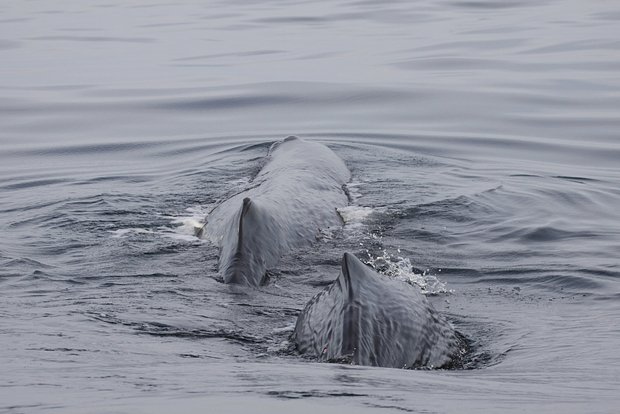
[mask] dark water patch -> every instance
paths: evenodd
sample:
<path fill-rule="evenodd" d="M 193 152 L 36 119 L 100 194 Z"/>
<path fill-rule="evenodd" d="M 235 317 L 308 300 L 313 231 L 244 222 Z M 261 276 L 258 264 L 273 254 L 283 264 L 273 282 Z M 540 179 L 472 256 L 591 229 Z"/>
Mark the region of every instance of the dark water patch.
<path fill-rule="evenodd" d="M 520 173 L 516 174 L 511 174 L 508 176 L 512 177 L 516 177 L 533 178 L 544 178 L 544 177 L 540 175 L 523 173 Z"/>
<path fill-rule="evenodd" d="M 506 71 L 517 70 L 524 73 L 531 72 L 572 70 L 585 70 L 595 72 L 612 72 L 620 70 L 620 63 L 613 60 L 601 60 L 592 62 L 584 61 L 560 63 L 540 62 L 514 62 L 504 61 L 497 59 L 485 58 L 457 57 L 437 55 L 425 56 L 414 59 L 392 63 L 395 67 L 407 70 L 433 70 L 456 71 L 468 71 L 472 70 L 493 72 L 498 71 Z"/>
<path fill-rule="evenodd" d="M 533 228 L 529 227 L 515 229 L 509 228 L 505 229 L 505 233 L 499 236 L 494 237 L 489 242 L 497 242 L 514 241 L 528 245 L 531 243 L 551 243 L 574 239 L 583 239 L 600 238 L 602 234 L 591 231 L 573 231 L 547 225 Z M 497 232 L 498 228 L 493 231 Z"/>
<path fill-rule="evenodd" d="M 148 322 L 133 325 L 138 333 L 162 337 L 170 337 L 196 340 L 207 339 L 222 339 L 229 340 L 245 344 L 257 344 L 265 341 L 260 338 L 242 333 L 241 331 L 221 328 L 219 329 L 188 329 L 180 328 L 156 322 Z"/>
<path fill-rule="evenodd" d="M 197 98 L 180 99 L 173 101 L 156 103 L 151 105 L 154 108 L 168 110 L 182 110 L 205 111 L 221 110 L 240 109 L 244 109 L 258 106 L 263 107 L 271 105 L 282 105 L 294 103 L 296 100 L 289 97 L 274 95 L 264 95 L 262 96 L 245 96 L 195 99 Z"/>
<path fill-rule="evenodd" d="M 620 264 L 617 264 L 610 266 L 612 268 L 606 268 L 602 266 L 593 266 L 589 268 L 582 268 L 576 269 L 576 272 L 590 275 L 598 278 L 601 277 L 618 280 L 620 280 Z"/>
<path fill-rule="evenodd" d="M 99 154 L 133 151 L 140 151 L 148 148 L 152 148 L 163 144 L 156 142 L 116 142 L 118 143 L 83 144 L 67 146 L 51 147 L 37 150 L 41 156 L 47 156 L 78 155 Z"/>
<path fill-rule="evenodd" d="M 301 391 L 289 390 L 284 391 L 270 391 L 266 392 L 266 395 L 282 399 L 293 399 L 316 398 L 350 397 L 367 397 L 370 395 L 359 393 L 350 392 L 342 391 L 335 391 L 329 392 L 318 390 L 305 390 Z"/>
<path fill-rule="evenodd" d="M 495 10 L 502 9 L 506 9 L 533 6 L 534 4 L 529 1 L 518 1 L 514 0 L 500 1 L 493 1 L 489 0 L 479 1 L 467 1 L 454 1 L 447 3 L 447 5 L 467 9 L 476 10 L 480 10 L 482 11 L 487 10 L 491 12 Z"/>
<path fill-rule="evenodd" d="M 0 189 L 7 190 L 20 190 L 29 189 L 35 187 L 47 186 L 66 183 L 71 180 L 67 179 L 42 179 L 40 180 L 36 180 L 24 181 L 12 184 L 5 185 L 0 187 Z"/>
<path fill-rule="evenodd" d="M 365 402 L 364 404 L 374 409 L 380 409 L 393 410 L 405 412 L 420 412 L 417 410 L 411 409 L 404 407 L 396 405 L 390 405 L 377 403 Z"/>
<path fill-rule="evenodd" d="M 582 164 L 584 159 L 596 159 L 600 167 L 604 168 L 610 160 L 620 158 L 620 148 L 612 144 L 596 147 L 583 143 L 570 141 L 560 142 L 542 137 L 537 137 L 490 135 L 473 136 L 466 134 L 460 134 L 456 136 L 437 134 L 400 134 L 375 132 L 369 133 L 352 131 L 345 133 L 336 132 L 311 134 L 312 137 L 327 139 L 337 139 L 341 142 L 366 144 L 430 156 L 440 156 L 442 161 L 450 161 L 451 164 L 463 162 L 463 153 L 475 152 L 469 156 L 475 159 L 482 155 L 487 155 L 494 159 L 509 159 L 513 162 L 522 159 L 530 165 L 537 159 L 533 154 L 545 155 L 545 162 L 549 162 L 549 157 L 553 158 L 553 164 L 561 164 L 566 163 L 574 166 Z M 526 154 L 525 159 L 520 157 Z"/>
<path fill-rule="evenodd" d="M 128 8 L 135 9 L 143 9 L 160 8 L 165 7 L 169 8 L 178 6 L 178 3 L 174 2 L 159 2 L 161 3 L 147 4 L 135 4 L 127 6 Z"/>
<path fill-rule="evenodd" d="M 454 364 L 446 369 L 463 370 L 475 370 L 488 368 L 500 364 L 506 356 L 509 350 L 498 351 L 492 349 L 493 344 L 497 341 L 500 334 L 500 328 L 494 325 L 493 321 L 485 320 L 481 321 L 471 317 L 456 316 L 449 313 L 445 315 L 453 323 L 462 342 L 461 353 L 460 358 L 456 360 Z"/>
<path fill-rule="evenodd" d="M 515 38 L 510 39 L 493 39 L 465 40 L 448 42 L 426 46 L 422 46 L 406 50 L 405 53 L 410 53 L 414 52 L 416 53 L 428 51 L 436 53 L 440 51 L 444 51 L 468 49 L 476 49 L 483 48 L 486 50 L 492 50 L 496 49 L 501 50 L 505 50 L 508 48 L 514 48 L 525 43 L 524 39 Z"/>
<path fill-rule="evenodd" d="M 320 24 L 327 23 L 328 19 L 318 16 L 287 16 L 285 17 L 271 17 L 261 18 L 253 20 L 254 23 L 258 23 L 263 24 L 263 23 L 272 24 L 291 24 L 298 25 L 296 24 L 309 25 Z"/>
<path fill-rule="evenodd" d="M 58 31 L 63 32 L 102 32 L 102 29 L 90 27 L 73 27 L 69 28 L 63 28 L 58 30 Z"/>
<path fill-rule="evenodd" d="M 620 20 L 620 11 L 608 11 L 606 12 L 596 12 L 591 14 L 591 17 L 598 20 L 609 21 L 616 21 Z"/>
<path fill-rule="evenodd" d="M 406 210 L 401 213 L 401 218 L 417 218 L 428 215 L 434 217 L 438 215 L 444 215 L 449 216 L 456 221 L 466 221 L 475 217 L 482 217 L 493 212 L 493 208 L 489 205 L 468 195 L 460 195 L 453 198 L 443 199 L 419 205 L 413 208 Z"/>
<path fill-rule="evenodd" d="M 153 43 L 157 40 L 153 38 L 131 37 L 98 36 L 37 36 L 28 38 L 29 40 L 44 41 L 62 41 L 77 42 L 100 43 Z"/>
<path fill-rule="evenodd" d="M 154 273 L 139 273 L 135 274 L 133 273 L 113 275 L 104 275 L 94 277 L 103 279 L 112 277 L 113 278 L 130 278 L 139 280 L 146 279 L 164 279 L 170 281 L 178 278 L 180 275 L 172 273 L 152 272 Z"/>
<path fill-rule="evenodd" d="M 63 212 L 44 212 L 44 213 L 24 218 L 17 219 L 7 224 L 7 228 L 17 228 L 29 226 L 42 226 L 46 227 L 54 225 L 66 225 L 72 223 Z"/>
<path fill-rule="evenodd" d="M 23 17 L 21 18 L 16 18 L 0 19 L 0 24 L 16 23 L 28 21 L 32 20 L 32 18 L 28 17 Z"/>
<path fill-rule="evenodd" d="M 142 24 L 137 27 L 146 28 L 156 28 L 173 27 L 186 26 L 190 25 L 186 22 L 166 22 L 162 23 L 156 23 Z"/>
<path fill-rule="evenodd" d="M 573 54 L 577 51 L 591 51 L 595 50 L 610 51 L 614 52 L 620 49 L 620 41 L 601 42 L 600 40 L 581 40 L 579 41 L 564 42 L 547 46 L 534 48 L 521 53 L 538 54 L 562 53 Z"/>
<path fill-rule="evenodd" d="M 133 184 L 142 183 L 153 181 L 154 177 L 151 175 L 123 175 L 119 176 L 109 176 L 97 177 L 91 178 L 87 180 L 77 181 L 70 185 L 91 185 L 97 183 L 104 182 L 117 181 L 125 183 Z"/>
<path fill-rule="evenodd" d="M 579 274 L 574 270 L 568 270 L 561 272 L 556 270 L 534 269 L 491 269 L 482 271 L 482 276 L 476 280 L 469 280 L 469 282 L 486 284 L 491 285 L 513 285 L 520 288 L 525 287 L 544 290 L 559 293 L 566 290 L 565 294 L 586 293 L 600 290 L 605 285 L 594 278 Z"/>
<path fill-rule="evenodd" d="M 32 351 L 57 352 L 59 352 L 75 354 L 86 352 L 100 352 L 100 350 L 96 350 L 80 348 L 63 348 L 65 347 L 57 348 L 49 348 L 46 347 L 42 348 L 30 348 L 27 350 Z"/>
<path fill-rule="evenodd" d="M 185 353 L 183 354 L 179 354 L 179 357 L 183 358 L 198 359 L 210 359 L 219 360 L 223 359 L 223 358 L 211 355 L 201 354 L 189 354 Z"/>
<path fill-rule="evenodd" d="M 280 306 L 265 305 L 249 304 L 239 303 L 235 306 L 243 307 L 247 308 L 249 312 L 256 315 L 271 316 L 275 315 L 278 316 L 297 316 L 301 309 L 299 308 L 288 308 Z"/>
<path fill-rule="evenodd" d="M 579 183 L 586 184 L 590 182 L 601 182 L 601 180 L 586 177 L 570 176 L 563 176 L 559 175 L 561 176 L 553 176 L 553 179 L 554 178 L 571 181 Z"/>
<path fill-rule="evenodd" d="M 181 67 L 186 68 L 223 68 L 228 67 L 228 64 L 220 63 L 179 63 L 177 64 L 171 64 L 171 66 Z"/>
<path fill-rule="evenodd" d="M 231 57 L 243 57 L 258 56 L 271 55 L 285 53 L 284 51 L 280 50 L 252 50 L 254 51 L 239 52 L 225 53 L 191 56 L 182 58 L 178 58 L 173 61 L 187 61 L 204 60 L 217 59 Z"/>
<path fill-rule="evenodd" d="M 82 84 L 70 84 L 66 84 L 48 85 L 38 85 L 18 86 L 4 85 L 0 86 L 0 90 L 15 91 L 68 91 L 85 90 L 93 87 L 92 85 Z"/>
<path fill-rule="evenodd" d="M 28 258 L 2 258 L 1 266 L 0 267 L 5 268 L 9 268 L 13 267 L 18 268 L 43 268 L 48 269 L 53 268 L 56 266 L 46 264 L 40 261 Z"/>

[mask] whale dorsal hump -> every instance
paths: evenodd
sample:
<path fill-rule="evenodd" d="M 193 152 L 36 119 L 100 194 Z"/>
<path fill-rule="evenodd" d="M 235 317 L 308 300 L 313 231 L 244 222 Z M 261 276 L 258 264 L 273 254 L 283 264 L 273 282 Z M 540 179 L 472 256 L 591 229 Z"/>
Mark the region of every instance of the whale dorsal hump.
<path fill-rule="evenodd" d="M 244 232 L 244 227 L 244 223 L 250 215 L 250 211 L 252 207 L 252 200 L 248 197 L 243 199 L 242 207 L 240 214 L 238 232 L 238 242 L 237 251 L 241 250 L 243 244 Z"/>
<path fill-rule="evenodd" d="M 360 295 L 362 286 L 373 278 L 373 272 L 353 254 L 346 252 L 343 256 L 341 264 L 341 273 L 338 280 L 340 284 L 343 294 L 348 302 L 354 302 L 360 299 Z"/>
<path fill-rule="evenodd" d="M 257 207 L 251 199 L 247 197 L 243 199 L 239 213 L 237 227 L 238 225 L 238 233 L 235 246 L 226 262 L 223 272 L 223 278 L 226 283 L 238 283 L 253 286 L 258 286 L 263 283 L 265 272 L 263 260 L 260 248 L 256 248 L 256 227 L 259 220 Z"/>

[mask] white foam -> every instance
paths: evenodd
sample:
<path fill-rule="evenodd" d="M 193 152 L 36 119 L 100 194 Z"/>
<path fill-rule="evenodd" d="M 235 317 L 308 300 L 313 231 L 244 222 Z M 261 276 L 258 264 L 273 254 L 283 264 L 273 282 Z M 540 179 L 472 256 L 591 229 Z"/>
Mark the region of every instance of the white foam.
<path fill-rule="evenodd" d="M 175 217 L 174 216 L 170 217 L 172 225 L 177 225 L 173 228 L 174 232 L 180 235 L 191 236 L 196 238 L 196 232 L 204 226 L 207 213 L 207 210 L 201 206 L 194 206 L 186 209 L 187 215 L 183 215 Z"/>
<path fill-rule="evenodd" d="M 290 324 L 283 327 L 276 328 L 272 329 L 272 332 L 276 334 L 291 332 L 293 332 L 295 328 L 295 324 Z"/>
<path fill-rule="evenodd" d="M 159 227 L 159 234 L 169 238 L 182 241 L 195 242 L 200 240 L 196 233 L 205 226 L 205 219 L 207 214 L 208 208 L 204 206 L 194 206 L 186 209 L 184 214 L 177 216 L 170 216 L 166 217 L 171 220 L 172 227 Z"/>
<path fill-rule="evenodd" d="M 342 218 L 346 225 L 354 225 L 361 224 L 375 211 L 373 208 L 360 206 L 355 206 L 351 205 L 346 207 L 338 208 L 337 210 L 339 214 Z"/>
<path fill-rule="evenodd" d="M 196 235 L 198 230 L 204 226 L 204 220 L 206 216 L 206 207 L 196 206 L 198 207 L 191 207 L 186 209 L 184 214 L 177 216 L 163 216 L 170 221 L 171 226 L 161 226 L 154 230 L 142 228 L 128 228 L 111 231 L 113 238 L 125 238 L 137 234 L 152 234 L 156 236 L 170 238 L 178 241 L 191 242 L 205 242 Z"/>
<path fill-rule="evenodd" d="M 393 278 L 403 281 L 410 284 L 419 286 L 424 294 L 429 295 L 435 295 L 440 294 L 453 293 L 453 290 L 448 289 L 446 283 L 438 279 L 435 275 L 429 274 L 429 268 L 422 273 L 416 273 L 409 258 L 391 255 L 385 249 L 381 255 L 374 257 L 368 252 L 368 258 L 365 262 L 381 273 Z"/>
<path fill-rule="evenodd" d="M 108 231 L 113 234 L 112 235 L 113 238 L 123 238 L 127 237 L 132 234 L 152 234 L 155 232 L 154 231 L 142 228 L 127 228 L 125 229 L 121 229 Z"/>

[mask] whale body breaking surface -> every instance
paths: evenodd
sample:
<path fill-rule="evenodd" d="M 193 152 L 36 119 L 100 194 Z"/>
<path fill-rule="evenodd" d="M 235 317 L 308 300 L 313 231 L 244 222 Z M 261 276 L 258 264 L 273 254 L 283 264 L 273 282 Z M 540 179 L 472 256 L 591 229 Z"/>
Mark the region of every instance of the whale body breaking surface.
<path fill-rule="evenodd" d="M 315 357 L 320 361 L 345 362 L 361 365 L 400 368 L 449 368 L 458 366 L 466 350 L 464 341 L 447 320 L 437 313 L 418 287 L 380 275 L 349 253 L 344 253 L 340 275 L 333 283 L 310 300 L 298 318 L 292 338 L 300 353 Z"/>
<path fill-rule="evenodd" d="M 342 220 L 335 209 L 348 205 L 348 197 L 343 188 L 350 178 L 350 173 L 344 162 L 333 151 L 323 144 L 307 141 L 292 136 L 272 145 L 265 164 L 246 190 L 236 194 L 218 205 L 208 216 L 204 231 L 205 236 L 220 247 L 219 270 L 224 282 L 253 286 L 258 286 L 264 282 L 267 270 L 275 267 L 283 255 L 297 248 L 309 245 L 315 240 L 319 229 L 343 225 Z"/>
<path fill-rule="evenodd" d="M 295 249 L 310 245 L 316 238 L 319 229 L 343 225 L 337 209 L 348 205 L 348 197 L 344 187 L 350 178 L 350 172 L 342 160 L 325 145 L 291 136 L 271 146 L 264 165 L 248 187 L 219 204 L 208 216 L 203 235 L 220 246 L 219 271 L 225 283 L 237 284 L 255 287 L 264 283 L 267 271 L 277 265 L 281 257 Z M 447 320 L 437 313 L 417 287 L 379 275 L 350 253 L 344 253 L 340 275 L 332 284 L 309 301 L 299 316 L 291 339 L 300 353 L 315 357 L 320 361 L 347 362 L 362 365 L 402 368 L 438 368 L 454 366 L 464 352 L 463 341 Z"/>

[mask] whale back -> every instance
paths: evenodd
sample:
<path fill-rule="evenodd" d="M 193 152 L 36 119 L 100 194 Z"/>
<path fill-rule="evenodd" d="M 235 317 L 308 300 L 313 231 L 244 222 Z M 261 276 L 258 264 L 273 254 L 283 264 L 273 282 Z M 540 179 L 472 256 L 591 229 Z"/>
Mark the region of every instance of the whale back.
<path fill-rule="evenodd" d="M 220 247 L 219 271 L 225 282 L 257 286 L 263 282 L 266 271 L 275 267 L 282 256 L 294 249 L 312 244 L 320 228 L 342 225 L 342 221 L 335 208 L 347 206 L 348 200 L 342 186 L 350 179 L 350 173 L 342 160 L 326 146 L 318 143 L 305 141 L 295 137 L 290 137 L 271 146 L 265 165 L 253 180 L 249 188 L 231 197 L 220 204 L 208 215 L 204 235 Z"/>
<path fill-rule="evenodd" d="M 379 275 L 351 254 L 345 252 L 339 277 L 328 287 L 310 300 L 298 318 L 293 337 L 299 352 L 315 356 L 324 361 L 345 361 L 361 365 L 402 368 L 429 367 L 441 367 L 451 363 L 460 351 L 460 340 L 451 325 L 437 313 L 417 287 Z"/>
<path fill-rule="evenodd" d="M 248 197 L 243 199 L 241 208 L 231 221 L 229 231 L 230 236 L 225 239 L 226 244 L 222 245 L 220 257 L 220 271 L 225 282 L 254 286 L 258 286 L 263 282 L 267 267 L 276 263 L 279 257 L 276 253 L 280 248 L 274 248 L 274 244 L 278 244 L 282 238 L 282 229 L 271 215 L 267 214 L 263 209 Z M 271 246 L 267 248 L 266 240 L 270 240 Z"/>

